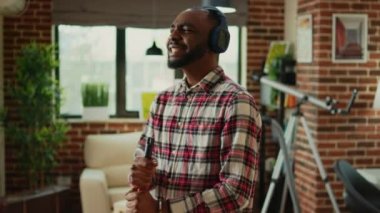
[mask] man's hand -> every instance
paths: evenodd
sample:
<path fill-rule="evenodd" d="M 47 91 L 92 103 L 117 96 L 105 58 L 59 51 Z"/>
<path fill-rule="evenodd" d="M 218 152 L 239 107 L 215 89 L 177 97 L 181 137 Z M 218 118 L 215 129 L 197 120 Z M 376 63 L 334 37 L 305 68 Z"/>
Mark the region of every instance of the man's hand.
<path fill-rule="evenodd" d="M 155 172 L 157 165 L 157 161 L 153 159 L 149 159 L 142 157 L 136 157 L 133 166 L 132 164 L 131 172 L 129 178 L 129 182 L 133 188 L 139 189 L 137 190 L 140 191 L 149 191 L 149 190 L 152 185 L 152 181 L 155 174 Z"/>
<path fill-rule="evenodd" d="M 137 200 L 138 194 L 137 190 L 133 189 L 131 189 L 125 194 L 125 198 L 127 201 L 126 209 L 126 213 L 136 213 L 137 211 L 137 206 L 138 198 Z"/>
<path fill-rule="evenodd" d="M 141 192 L 140 190 L 140 192 L 136 190 L 130 190 L 126 195 L 127 204 L 127 208 L 126 213 L 154 213 L 158 212 L 158 202 L 150 195 L 149 191 Z"/>

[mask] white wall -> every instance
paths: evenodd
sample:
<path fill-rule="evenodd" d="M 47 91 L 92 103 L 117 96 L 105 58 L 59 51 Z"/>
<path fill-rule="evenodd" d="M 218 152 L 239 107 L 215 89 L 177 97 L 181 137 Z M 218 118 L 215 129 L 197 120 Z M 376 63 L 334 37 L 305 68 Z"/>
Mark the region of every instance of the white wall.
<path fill-rule="evenodd" d="M 5 151 L 4 136 L 4 132 L 2 128 L 0 126 L 0 196 L 6 195 L 5 194 L 5 168 L 4 164 L 5 158 Z M 3 29 L 3 18 L 0 14 L 0 109 L 2 109 L 4 105 L 4 101 L 3 86 L 4 85 L 3 80 Z"/>
<path fill-rule="evenodd" d="M 296 51 L 295 53 L 296 47 L 295 48 L 296 42 L 296 32 L 297 16 L 297 12 L 298 6 L 297 8 L 298 0 L 286 0 L 285 3 L 285 11 L 284 32 L 284 36 L 285 40 L 291 42 L 292 47 L 294 51 L 294 56 L 296 56 Z"/>

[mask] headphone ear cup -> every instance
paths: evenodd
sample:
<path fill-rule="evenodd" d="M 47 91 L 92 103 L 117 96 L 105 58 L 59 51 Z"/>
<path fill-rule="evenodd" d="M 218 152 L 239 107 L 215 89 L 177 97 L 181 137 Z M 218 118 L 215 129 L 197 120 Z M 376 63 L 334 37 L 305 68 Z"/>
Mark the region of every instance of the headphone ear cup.
<path fill-rule="evenodd" d="M 228 30 L 228 26 L 226 22 L 226 19 L 223 13 L 218 10 L 217 8 L 211 7 L 205 6 L 207 7 L 202 7 L 206 10 L 215 15 L 218 20 L 218 25 L 211 30 L 210 35 L 209 42 L 209 46 L 212 51 L 216 53 L 222 53 L 226 51 L 228 47 L 230 39 L 230 35 Z"/>
<path fill-rule="evenodd" d="M 222 53 L 226 51 L 228 47 L 230 39 L 230 35 L 228 31 L 223 28 L 219 26 L 216 26 L 212 31 L 210 35 L 210 48 L 213 52 L 218 53 Z"/>

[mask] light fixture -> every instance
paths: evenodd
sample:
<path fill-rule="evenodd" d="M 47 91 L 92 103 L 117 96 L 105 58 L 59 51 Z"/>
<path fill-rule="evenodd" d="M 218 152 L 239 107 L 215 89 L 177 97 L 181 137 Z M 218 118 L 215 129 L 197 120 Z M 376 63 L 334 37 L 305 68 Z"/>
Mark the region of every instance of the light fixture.
<path fill-rule="evenodd" d="M 149 48 L 146 51 L 146 55 L 163 55 L 163 51 L 159 48 L 156 45 L 155 41 L 153 41 L 153 45 Z"/>
<path fill-rule="evenodd" d="M 380 109 L 380 77 L 378 77 L 377 80 L 377 88 L 374 99 L 373 106 L 374 109 Z"/>
<path fill-rule="evenodd" d="M 215 7 L 221 11 L 221 12 L 226 13 L 232 13 L 236 12 L 236 8 L 232 7 L 229 0 L 203 0 L 202 5 L 203 6 L 211 6 Z"/>
<path fill-rule="evenodd" d="M 163 50 L 158 47 L 157 46 L 155 42 L 155 37 L 152 46 L 146 50 L 146 55 L 150 56 L 159 55 L 163 55 Z M 152 5 L 152 21 L 153 31 L 155 31 L 156 25 L 156 0 L 153 0 Z M 156 33 L 154 32 L 153 32 L 154 34 Z"/>
<path fill-rule="evenodd" d="M 5 16 L 10 15 L 8 16 L 16 15 L 20 15 L 26 10 L 30 0 L 1 0 L 0 3 L 0 15 L 3 16 L 3 15 Z"/>

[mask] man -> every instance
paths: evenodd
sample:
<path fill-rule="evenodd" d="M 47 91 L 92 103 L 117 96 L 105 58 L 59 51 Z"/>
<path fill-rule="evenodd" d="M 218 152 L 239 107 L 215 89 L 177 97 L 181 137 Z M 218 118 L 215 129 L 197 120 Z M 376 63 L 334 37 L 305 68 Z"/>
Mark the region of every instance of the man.
<path fill-rule="evenodd" d="M 227 49 L 229 38 L 228 30 L 224 15 L 215 8 L 194 8 L 183 11 L 179 14 L 171 25 L 170 35 L 167 43 L 169 67 L 182 70 L 185 75 L 183 81 L 165 91 L 161 92 L 152 105 L 150 117 L 140 141 L 135 160 L 129 180 L 134 189 L 126 194 L 128 212 L 239 212 L 252 211 L 253 205 L 253 198 L 257 174 L 259 141 L 261 134 L 261 119 L 256 106 L 252 97 L 248 92 L 229 79 L 218 65 L 218 55 Z M 152 160 L 143 157 L 143 151 L 148 137 L 155 140 Z"/>

